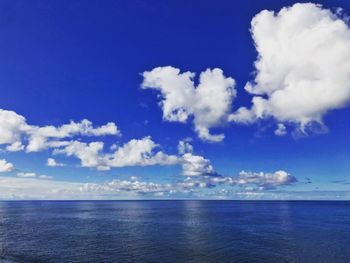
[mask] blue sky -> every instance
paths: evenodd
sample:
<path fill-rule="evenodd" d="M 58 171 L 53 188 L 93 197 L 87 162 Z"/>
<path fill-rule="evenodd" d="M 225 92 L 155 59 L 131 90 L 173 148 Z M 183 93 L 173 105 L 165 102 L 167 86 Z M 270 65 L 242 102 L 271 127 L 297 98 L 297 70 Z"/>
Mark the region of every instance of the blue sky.
<path fill-rule="evenodd" d="M 197 198 L 350 199 L 350 164 L 349 116 L 350 86 L 349 52 L 342 47 L 350 44 L 348 18 L 350 4 L 346 1 L 319 1 L 320 6 L 311 4 L 295 6 L 293 1 L 149 1 L 131 1 L 2 1 L 0 5 L 0 107 L 3 111 L 0 115 L 0 142 L 3 171 L 0 175 L 0 199 L 67 198 Z M 208 81 L 204 89 L 213 87 L 214 93 L 195 93 L 200 85 L 199 75 L 208 69 Z M 183 88 L 192 79 L 181 74 L 188 71 L 194 73 L 192 87 L 187 87 L 191 94 L 184 95 Z M 34 138 L 45 139 L 45 144 L 31 151 L 28 146 Z M 185 119 L 173 112 L 167 117 L 164 112 L 165 103 L 173 110 L 184 111 Z M 92 153 L 87 147 L 90 142 L 104 143 L 102 148 Z M 258 97 L 265 102 L 260 112 L 252 101 L 252 97 Z M 74 120 L 65 135 L 61 126 Z M 84 118 L 90 121 L 89 128 L 79 124 Z M 264 10 L 269 10 L 272 20 L 265 20 Z M 200 129 L 207 129 L 210 135 L 201 136 Z M 247 91 L 246 82 L 253 83 L 252 91 Z M 215 139 L 209 136 L 224 134 L 225 138 Z M 239 114 L 240 107 L 245 107 L 246 115 Z M 251 20 L 256 17 L 255 29 L 251 27 Z M 48 157 L 56 161 L 47 166 Z M 298 24 L 292 19 L 302 16 Z M 313 22 L 307 18 L 320 16 Z M 180 140 L 185 149 L 179 150 Z M 257 69 L 258 56 L 262 58 Z M 214 68 L 219 68 L 214 78 Z M 119 155 L 112 157 L 119 148 Z M 336 22 L 343 25 L 335 28 Z M 290 7 L 277 14 L 284 7 Z"/>

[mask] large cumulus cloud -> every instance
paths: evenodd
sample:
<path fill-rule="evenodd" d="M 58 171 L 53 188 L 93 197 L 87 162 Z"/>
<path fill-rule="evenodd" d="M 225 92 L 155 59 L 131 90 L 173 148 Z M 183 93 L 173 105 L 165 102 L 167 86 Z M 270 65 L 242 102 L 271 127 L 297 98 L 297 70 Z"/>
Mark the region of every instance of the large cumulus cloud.
<path fill-rule="evenodd" d="M 211 134 L 210 129 L 221 125 L 226 122 L 227 117 L 230 112 L 232 101 L 236 94 L 235 85 L 235 80 L 229 77 L 225 77 L 222 70 L 217 68 L 213 69 L 208 69 L 200 74 L 199 79 L 199 84 L 196 86 L 193 79 L 195 74 L 191 72 L 185 72 L 181 73 L 179 69 L 169 66 L 164 67 L 158 67 L 143 73 L 143 79 L 142 87 L 146 89 L 154 89 L 160 92 L 160 105 L 163 111 L 163 119 L 172 122 L 187 122 L 190 117 L 193 117 L 194 128 L 198 135 L 203 140 L 213 142 L 218 142 L 224 140 L 224 134 Z"/>
<path fill-rule="evenodd" d="M 308 3 L 306 4 L 296 4 L 290 7 L 283 8 L 278 12 L 263 10 L 252 19 L 251 26 L 252 35 L 258 55 L 255 65 L 256 71 L 254 80 L 246 84 L 245 90 L 254 96 L 252 100 L 252 106 L 248 108 L 242 107 L 229 117 L 230 121 L 241 123 L 250 123 L 260 119 L 273 118 L 280 123 L 295 125 L 303 131 L 313 123 L 323 124 L 323 117 L 327 112 L 344 107 L 350 102 L 350 32 L 349 27 L 339 14 L 335 14 L 319 5 Z M 276 132 L 277 135 L 282 135 L 286 132 L 281 133 L 281 124 Z"/>

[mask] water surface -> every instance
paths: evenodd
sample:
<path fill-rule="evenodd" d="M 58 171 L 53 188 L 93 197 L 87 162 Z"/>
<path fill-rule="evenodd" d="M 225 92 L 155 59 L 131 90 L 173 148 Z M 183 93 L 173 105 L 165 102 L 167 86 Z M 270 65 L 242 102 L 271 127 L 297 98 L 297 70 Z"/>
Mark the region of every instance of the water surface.
<path fill-rule="evenodd" d="M 201 262 L 279 262 L 319 262 L 346 263 L 350 262 L 350 202 L 306 201 L 31 201 L 19 202 L 0 202 L 0 262 Z"/>

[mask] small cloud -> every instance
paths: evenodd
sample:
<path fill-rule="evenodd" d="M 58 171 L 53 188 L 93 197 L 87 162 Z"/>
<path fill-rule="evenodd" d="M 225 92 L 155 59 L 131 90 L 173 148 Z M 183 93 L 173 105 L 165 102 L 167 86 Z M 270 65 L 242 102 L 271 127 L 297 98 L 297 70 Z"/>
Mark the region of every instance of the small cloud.
<path fill-rule="evenodd" d="M 12 152 L 20 151 L 24 149 L 24 145 L 20 142 L 19 141 L 15 142 L 11 144 L 6 147 L 6 150 Z"/>
<path fill-rule="evenodd" d="M 47 161 L 47 166 L 54 167 L 56 167 L 61 166 L 59 167 L 65 166 L 65 164 L 57 162 L 54 158 L 48 158 Z"/>
<path fill-rule="evenodd" d="M 213 166 L 211 164 L 210 160 L 207 159 L 202 156 L 196 155 L 191 154 L 193 153 L 185 153 L 182 157 L 182 174 L 185 176 L 216 176 L 217 174 L 214 170 Z"/>
<path fill-rule="evenodd" d="M 32 172 L 18 172 L 17 175 L 17 177 L 24 178 L 35 178 L 37 177 L 36 173 Z"/>
<path fill-rule="evenodd" d="M 184 140 L 180 140 L 178 144 L 178 150 L 179 154 L 192 153 L 193 151 L 193 147 L 185 138 Z"/>
<path fill-rule="evenodd" d="M 46 179 L 50 179 L 54 178 L 52 176 L 44 175 L 38 175 L 34 172 L 18 172 L 17 175 L 17 177 L 22 178 L 29 178 Z"/>
<path fill-rule="evenodd" d="M 42 179 L 52 179 L 53 177 L 52 176 L 44 175 L 40 175 L 39 178 Z"/>
<path fill-rule="evenodd" d="M 14 165 L 13 164 L 8 162 L 4 159 L 1 159 L 0 162 L 0 172 L 9 172 L 13 171 L 14 167 Z"/>
<path fill-rule="evenodd" d="M 255 172 L 251 172 L 241 171 L 238 178 L 237 183 L 238 185 L 243 186 L 255 185 L 256 186 L 258 190 L 267 190 L 276 188 L 277 186 L 290 185 L 295 183 L 298 182 L 297 178 L 282 170 L 280 170 L 273 173 Z"/>
<path fill-rule="evenodd" d="M 279 136 L 283 136 L 287 134 L 286 126 L 284 124 L 280 123 L 277 125 L 277 129 L 274 131 L 275 135 Z"/>

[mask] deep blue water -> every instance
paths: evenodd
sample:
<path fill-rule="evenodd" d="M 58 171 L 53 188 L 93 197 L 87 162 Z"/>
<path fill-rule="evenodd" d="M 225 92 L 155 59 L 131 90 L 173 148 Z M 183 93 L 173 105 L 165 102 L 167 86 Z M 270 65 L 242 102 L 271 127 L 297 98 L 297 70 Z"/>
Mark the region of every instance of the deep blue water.
<path fill-rule="evenodd" d="M 168 201 L 28 201 L 26 202 L 0 202 L 0 262 L 202 262 L 279 262 L 341 262 L 350 263 L 350 202 L 304 201 Z"/>

